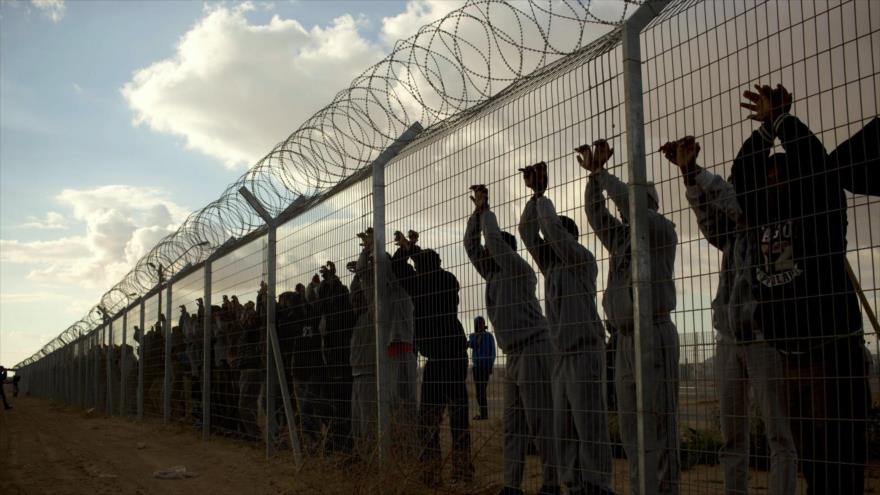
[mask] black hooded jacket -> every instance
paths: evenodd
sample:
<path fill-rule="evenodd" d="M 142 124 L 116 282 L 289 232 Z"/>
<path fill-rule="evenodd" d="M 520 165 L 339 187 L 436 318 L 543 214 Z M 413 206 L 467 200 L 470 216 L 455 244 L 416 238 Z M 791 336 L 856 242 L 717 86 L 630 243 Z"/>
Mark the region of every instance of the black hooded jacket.
<path fill-rule="evenodd" d="M 458 310 L 460 286 L 456 276 L 440 267 L 440 257 L 432 250 L 422 250 L 417 248 L 409 252 L 398 249 L 392 258 L 392 269 L 401 284 L 410 296 L 414 306 L 414 340 L 418 352 L 429 358 L 446 358 L 459 357 L 466 354 L 467 342 L 463 326 L 458 319 Z M 413 260 L 415 268 L 408 263 L 408 258 Z"/>
<path fill-rule="evenodd" d="M 838 173 L 827 166 L 827 154 L 822 144 L 806 125 L 792 115 L 782 114 L 772 125 L 764 124 L 745 141 L 733 165 L 732 179 L 758 258 L 753 260 L 753 290 L 757 303 L 755 322 L 767 339 L 783 351 L 804 352 L 817 349 L 831 337 L 851 333 L 860 329 L 861 318 L 857 299 L 846 269 L 846 204 Z M 785 152 L 771 155 L 774 137 L 779 139 Z"/>

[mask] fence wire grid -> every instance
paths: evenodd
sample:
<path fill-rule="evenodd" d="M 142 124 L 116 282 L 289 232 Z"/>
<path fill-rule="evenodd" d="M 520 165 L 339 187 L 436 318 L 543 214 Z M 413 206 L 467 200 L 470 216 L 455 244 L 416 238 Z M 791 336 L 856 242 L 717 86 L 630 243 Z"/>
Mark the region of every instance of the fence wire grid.
<path fill-rule="evenodd" d="M 510 2 L 473 0 L 398 44 L 386 59 L 367 70 L 223 193 L 150 251 L 85 317 L 16 368 L 22 392 L 132 418 L 192 425 L 206 438 L 223 435 L 265 446 L 268 456 L 291 453 L 302 474 L 318 460 L 351 471 L 358 492 L 553 493 L 871 493 L 880 489 L 878 330 L 880 239 L 880 6 L 867 0 L 778 1 Z"/>

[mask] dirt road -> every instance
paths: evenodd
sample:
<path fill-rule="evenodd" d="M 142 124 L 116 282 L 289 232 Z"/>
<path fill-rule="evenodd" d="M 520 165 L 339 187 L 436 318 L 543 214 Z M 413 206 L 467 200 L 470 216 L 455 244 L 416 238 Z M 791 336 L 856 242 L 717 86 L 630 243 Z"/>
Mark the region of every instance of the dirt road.
<path fill-rule="evenodd" d="M 472 429 L 477 481 L 473 486 L 432 490 L 420 484 L 415 455 L 411 465 L 398 464 L 381 471 L 363 464 L 341 465 L 325 459 L 310 457 L 299 474 L 294 471 L 290 455 L 284 452 L 267 461 L 263 450 L 255 445 L 215 436 L 206 444 L 195 429 L 179 426 L 163 426 L 151 421 L 140 423 L 132 420 L 87 413 L 69 406 L 59 406 L 42 399 L 18 397 L 12 411 L 0 411 L 0 492 L 4 495 L 33 494 L 184 494 L 202 493 L 223 494 L 430 494 L 443 493 L 488 495 L 498 493 L 501 475 L 501 420 L 474 423 Z M 720 466 L 696 466 L 682 473 L 682 493 L 697 494 L 722 492 Z M 199 476 L 184 480 L 161 480 L 153 477 L 153 472 L 175 466 L 184 466 Z M 526 474 L 527 491 L 534 492 L 540 482 L 540 467 L 536 457 L 529 456 Z M 614 488 L 620 493 L 626 493 L 626 462 L 617 458 L 614 463 Z M 767 493 L 767 472 L 752 471 L 750 482 L 752 494 Z M 867 493 L 880 493 L 877 464 L 868 470 Z M 448 440 L 444 437 L 444 453 L 449 451 Z"/>
<path fill-rule="evenodd" d="M 12 411 L 0 411 L 0 492 L 6 495 L 55 493 L 60 494 L 182 494 L 205 493 L 225 494 L 268 493 L 335 493 L 334 480 L 323 479 L 321 488 L 317 488 L 306 480 L 300 478 L 297 483 L 288 457 L 267 462 L 263 451 L 230 440 L 214 439 L 209 443 L 203 443 L 195 432 L 185 432 L 182 427 L 169 427 L 117 418 L 109 418 L 53 405 L 43 400 L 19 397 Z M 199 473 L 197 477 L 184 480 L 162 480 L 153 478 L 153 472 L 174 466 L 185 466 L 187 470 Z M 350 486 L 342 492 L 351 493 Z"/>

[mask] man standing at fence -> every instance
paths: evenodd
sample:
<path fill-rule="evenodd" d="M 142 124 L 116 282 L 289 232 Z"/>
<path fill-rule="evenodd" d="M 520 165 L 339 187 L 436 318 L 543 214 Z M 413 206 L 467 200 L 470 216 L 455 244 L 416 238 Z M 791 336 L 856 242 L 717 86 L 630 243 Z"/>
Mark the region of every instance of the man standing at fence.
<path fill-rule="evenodd" d="M 630 206 L 627 186 L 603 168 L 614 152 L 605 140 L 597 140 L 591 150 L 589 144 L 577 148 L 579 165 L 590 173 L 585 195 L 587 217 L 592 228 L 610 255 L 610 267 L 603 305 L 609 325 L 619 332 L 615 374 L 620 430 L 629 464 L 630 488 L 633 495 L 639 492 L 639 451 L 644 450 L 646 472 L 655 474 L 659 493 L 678 493 L 680 475 L 677 422 L 679 341 L 677 331 L 669 315 L 676 305 L 676 292 L 673 277 L 677 237 L 674 224 L 659 213 L 659 198 L 652 184 L 649 188 L 647 222 L 651 272 L 650 281 L 654 326 L 643 333 L 642 362 L 649 363 L 641 378 L 644 395 L 645 446 L 637 445 L 637 406 L 635 369 L 634 310 L 631 257 Z M 607 208 L 603 191 L 607 192 L 621 214 L 622 221 L 615 218 Z"/>
<path fill-rule="evenodd" d="M 413 447 L 413 439 L 410 435 L 415 419 L 417 364 L 413 346 L 413 306 L 410 296 L 403 288 L 392 271 L 390 257 L 381 249 L 379 254 L 388 258 L 387 263 L 377 264 L 373 258 L 373 229 L 369 228 L 364 232 L 357 235 L 362 242 L 363 249 L 356 265 L 356 270 L 371 321 L 375 323 L 377 307 L 375 303 L 376 285 L 376 271 L 381 267 L 385 286 L 383 291 L 386 297 L 385 316 L 386 326 L 379 331 L 377 346 L 384 351 L 377 365 L 381 371 L 383 395 L 378 397 L 381 407 L 388 412 L 392 422 L 387 427 L 391 428 L 379 442 L 393 443 L 404 450 L 400 454 L 406 455 Z M 375 398 L 365 396 L 366 400 L 372 399 L 375 404 Z"/>
<path fill-rule="evenodd" d="M 352 308 L 357 319 L 352 334 L 350 345 L 350 362 L 353 378 L 351 403 L 352 417 L 352 435 L 354 447 L 353 453 L 362 458 L 366 458 L 373 453 L 375 441 L 377 402 L 376 377 L 376 338 L 373 312 L 372 307 L 373 295 L 365 292 L 361 276 L 372 276 L 366 273 L 358 273 L 358 262 L 352 262 L 347 265 L 347 269 L 354 274 L 350 287 L 350 295 Z"/>
<path fill-rule="evenodd" d="M 12 385 L 13 383 L 13 397 L 17 398 L 20 392 L 19 383 L 21 379 L 21 374 L 17 371 L 16 374 L 13 378 Z"/>
<path fill-rule="evenodd" d="M 603 375 L 605 366 L 605 330 L 595 305 L 597 265 L 594 255 L 578 242 L 579 231 L 573 219 L 558 215 L 552 202 L 544 193 L 548 185 L 547 164 L 542 162 L 522 169 L 526 186 L 535 192 L 523 210 L 519 225 L 520 236 L 544 275 L 546 312 L 554 344 L 559 355 L 553 373 L 553 392 L 557 457 L 560 464 L 559 471 L 560 481 L 567 485 L 570 493 L 611 493 L 611 453 Z"/>
<path fill-rule="evenodd" d="M 264 354 L 261 350 L 261 342 L 263 333 L 260 316 L 253 301 L 248 301 L 243 307 L 240 318 L 241 333 L 239 337 L 237 350 L 238 354 L 235 367 L 239 371 L 238 394 L 238 401 L 237 406 L 243 432 L 249 439 L 258 439 L 264 425 L 260 424 L 259 415 L 260 405 L 259 400 L 263 387 L 265 374 L 264 369 Z"/>
<path fill-rule="evenodd" d="M 489 317 L 495 328 L 499 344 L 506 356 L 504 387 L 504 484 L 502 494 L 520 494 L 527 450 L 533 437 L 542 462 L 543 480 L 540 494 L 560 493 L 557 470 L 552 411 L 553 401 L 551 389 L 552 369 L 556 354 L 549 337 L 548 325 L 536 297 L 537 277 L 528 262 L 517 254 L 515 237 L 499 228 L 495 214 L 489 208 L 488 190 L 485 185 L 472 186 L 475 210 L 469 219 L 464 238 L 464 247 L 473 265 L 486 282 L 486 304 Z M 485 247 L 480 242 L 481 233 L 485 240 Z"/>
<path fill-rule="evenodd" d="M 749 403 L 749 385 L 759 405 L 769 447 L 771 459 L 769 489 L 771 494 L 792 495 L 796 492 L 797 454 L 791 429 L 783 379 L 782 355 L 765 340 L 763 332 L 752 324 L 755 301 L 751 291 L 753 281 L 750 258 L 755 255 L 733 185 L 695 163 L 701 147 L 691 135 L 672 143 L 665 144 L 661 150 L 670 161 L 678 167 L 687 190 L 686 197 L 697 218 L 700 230 L 709 242 L 722 252 L 721 267 L 717 292 L 712 304 L 713 325 L 716 330 L 715 374 L 720 402 L 722 441 L 720 460 L 724 470 L 725 494 L 747 494 L 750 438 L 749 416 L 751 411 Z"/>
<path fill-rule="evenodd" d="M 0 365 L 0 398 L 2 398 L 3 405 L 5 410 L 9 410 L 13 408 L 9 404 L 5 392 L 5 382 L 8 377 L 8 373 L 6 368 Z"/>
<path fill-rule="evenodd" d="M 495 339 L 488 330 L 484 317 L 479 315 L 474 318 L 475 333 L 469 336 L 468 346 L 472 351 L 472 360 L 473 364 L 472 373 L 475 386 L 475 393 L 479 409 L 479 414 L 473 418 L 477 420 L 488 420 L 488 412 L 487 389 L 490 377 L 494 370 L 494 365 L 496 357 Z"/>
<path fill-rule="evenodd" d="M 466 383 L 468 365 L 466 340 L 463 327 L 458 319 L 460 283 L 453 274 L 441 268 L 441 257 L 432 249 L 421 249 L 417 244 L 418 234 L 411 230 L 408 238 L 399 232 L 395 233 L 398 248 L 392 259 L 392 268 L 397 278 L 410 295 L 415 309 L 414 337 L 416 348 L 425 358 L 419 406 L 419 421 L 422 437 L 423 482 L 429 486 L 440 486 L 442 463 L 440 441 L 440 427 L 445 409 L 449 412 L 449 425 L 452 441 L 452 483 L 471 483 L 474 471 L 471 461 L 471 442 L 468 413 L 468 397 Z M 406 261 L 412 259 L 413 267 Z"/>
<path fill-rule="evenodd" d="M 744 143 L 732 167 L 732 181 L 757 255 L 751 260 L 755 282 L 751 290 L 757 301 L 754 319 L 768 341 L 782 353 L 794 433 L 809 494 L 842 493 L 863 494 L 866 457 L 866 420 L 869 405 L 861 315 L 855 290 L 847 273 L 846 200 L 837 171 L 828 167 L 825 147 L 803 122 L 789 113 L 793 96 L 781 86 L 756 86 L 757 92 L 745 91 L 743 107 L 752 112 L 749 117 L 761 124 Z M 771 154 L 776 138 L 785 152 Z"/>
<path fill-rule="evenodd" d="M 318 283 L 311 283 L 308 287 L 309 302 L 318 310 L 320 317 L 318 330 L 321 338 L 324 363 L 323 378 L 327 384 L 326 389 L 329 419 L 328 424 L 329 450 L 337 452 L 348 453 L 350 448 L 351 392 L 352 380 L 349 360 L 350 344 L 355 317 L 352 311 L 348 288 L 341 281 L 337 275 L 335 264 L 329 260 L 320 270 L 322 280 Z"/>

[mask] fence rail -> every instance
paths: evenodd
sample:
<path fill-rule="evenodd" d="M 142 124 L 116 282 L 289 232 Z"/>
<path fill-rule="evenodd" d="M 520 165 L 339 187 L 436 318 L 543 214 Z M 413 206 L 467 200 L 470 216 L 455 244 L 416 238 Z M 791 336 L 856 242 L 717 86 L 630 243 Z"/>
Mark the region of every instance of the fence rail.
<path fill-rule="evenodd" d="M 601 5 L 473 1 L 396 45 L 393 54 L 369 70 L 226 191 L 160 244 L 82 320 L 17 368 L 24 392 L 124 416 L 200 425 L 204 437 L 223 435 L 265 443 L 267 454 L 292 448 L 297 462 L 320 455 L 378 463 L 411 462 L 413 481 L 434 487 L 445 477 L 473 488 L 608 490 L 637 493 L 721 492 L 856 493 L 880 486 L 878 429 L 870 393 L 880 390 L 878 329 L 872 312 L 880 302 L 880 201 L 880 7 L 868 1 L 762 2 L 648 1 L 619 3 L 610 14 Z M 588 28 L 606 32 L 591 41 Z M 493 332 L 476 332 L 482 319 Z"/>

